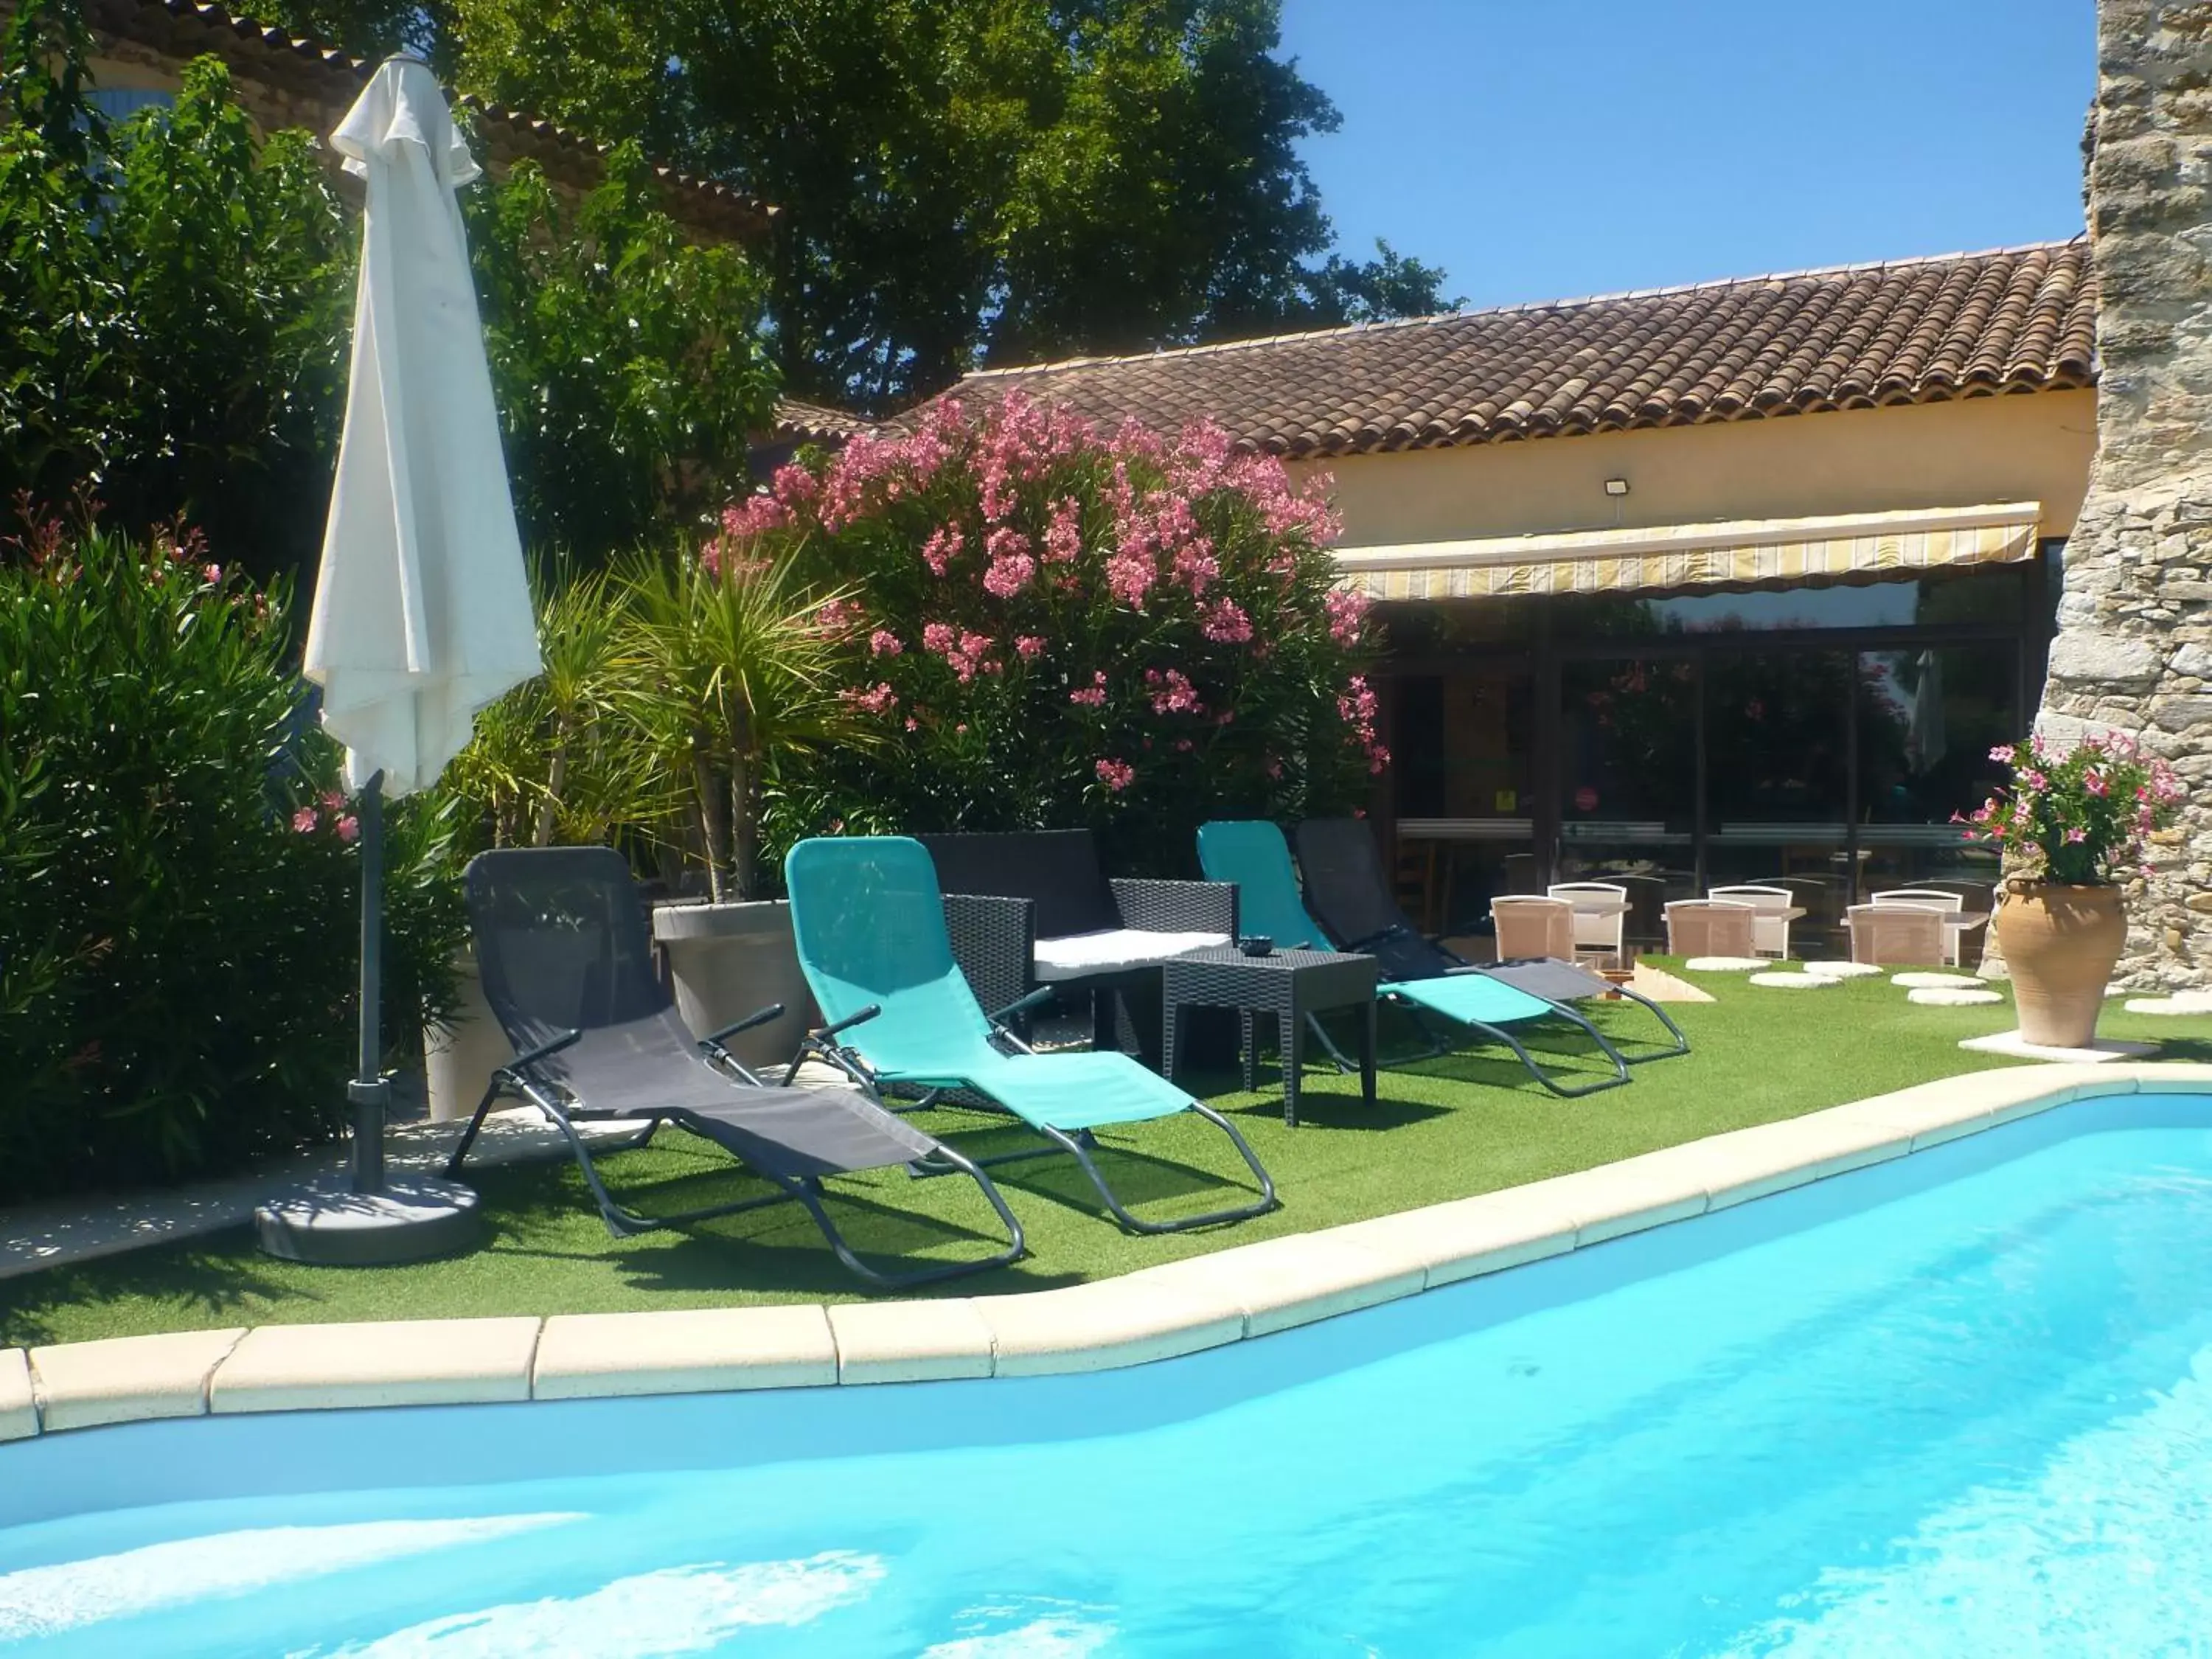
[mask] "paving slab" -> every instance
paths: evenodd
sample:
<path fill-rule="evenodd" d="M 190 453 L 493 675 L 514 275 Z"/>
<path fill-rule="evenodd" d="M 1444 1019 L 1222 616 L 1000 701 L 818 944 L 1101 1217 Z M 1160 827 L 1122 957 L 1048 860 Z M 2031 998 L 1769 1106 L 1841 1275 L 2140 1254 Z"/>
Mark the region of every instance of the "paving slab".
<path fill-rule="evenodd" d="M 244 1327 L 224 1329 L 117 1338 L 40 1347 L 31 1351 L 30 1361 L 44 1426 L 52 1431 L 119 1422 L 204 1414 L 210 1376 L 246 1334 Z"/>
<path fill-rule="evenodd" d="M 949 1298 L 906 1302 L 891 1301 L 832 1304 L 826 1312 L 836 1345 L 838 1382 L 853 1384 L 988 1377 L 994 1370 L 994 1331 L 972 1299 Z"/>
<path fill-rule="evenodd" d="M 1961 1040 L 1959 1047 L 1970 1051 L 2055 1062 L 2096 1064 L 2126 1060 L 2139 1060 L 2157 1051 L 2158 1043 L 2109 1039 L 2094 1039 L 2087 1048 L 2069 1048 L 2030 1043 L 2016 1030 L 2008 1032 Z"/>
<path fill-rule="evenodd" d="M 256 1206 L 280 1194 L 345 1179 L 350 1152 L 343 1145 L 314 1148 L 271 1163 L 254 1173 L 179 1188 L 78 1199 L 0 1212 L 0 1279 L 47 1267 L 198 1237 L 250 1223 Z M 491 1114 L 470 1158 L 471 1167 L 566 1158 L 567 1144 L 532 1108 L 516 1108 Z M 386 1164 L 395 1173 L 441 1173 L 463 1126 L 458 1122 L 398 1125 L 386 1136 Z M 578 1127 L 593 1147 L 619 1144 L 641 1132 L 643 1123 L 611 1121 Z"/>
<path fill-rule="evenodd" d="M 546 1319 L 536 1348 L 531 1393 L 538 1400 L 833 1385 L 837 1380 L 836 1352 L 824 1309 L 811 1304 L 554 1316 Z"/>
<path fill-rule="evenodd" d="M 1526 1197 L 1526 1188 L 1512 1188 L 1348 1224 L 1336 1232 L 1387 1260 L 1414 1261 L 1424 1268 L 1425 1286 L 1434 1287 L 1572 1250 L 1579 1224 L 1571 1208 L 1556 1198 Z"/>
<path fill-rule="evenodd" d="M 1201 1297 L 1219 1298 L 1243 1310 L 1245 1336 L 1259 1336 L 1416 1293 L 1425 1288 L 1425 1266 L 1409 1254 L 1369 1247 L 1337 1228 L 1293 1235 L 1173 1262 L 1127 1275 L 1125 1283 L 1188 1289 Z"/>
<path fill-rule="evenodd" d="M 250 1331 L 216 1369 L 210 1387 L 210 1409 L 216 1413 L 345 1407 L 509 1401 L 530 1398 L 532 1363 L 541 1322 L 532 1316 L 261 1327 Z"/>
<path fill-rule="evenodd" d="M 20 1348 L 0 1349 L 0 1443 L 36 1436 L 41 1431 L 27 1352 Z"/>
<path fill-rule="evenodd" d="M 994 1373 L 1000 1376 L 1091 1371 L 1143 1364 L 1241 1340 L 1245 1331 L 1243 1308 L 1223 1294 L 1192 1286 L 1133 1284 L 1127 1278 L 1091 1282 L 1056 1290 L 978 1300 L 977 1310 L 992 1328 L 996 1360 Z"/>

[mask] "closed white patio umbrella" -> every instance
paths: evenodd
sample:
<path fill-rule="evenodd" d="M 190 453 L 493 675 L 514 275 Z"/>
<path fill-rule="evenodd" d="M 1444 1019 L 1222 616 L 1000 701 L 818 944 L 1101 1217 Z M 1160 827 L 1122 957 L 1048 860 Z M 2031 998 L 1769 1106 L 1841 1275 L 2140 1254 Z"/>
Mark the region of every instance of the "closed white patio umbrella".
<path fill-rule="evenodd" d="M 347 170 L 365 178 L 367 194 L 347 409 L 305 656 L 305 674 L 322 688 L 322 722 L 345 745 L 348 782 L 362 791 L 362 971 L 358 1073 L 348 1092 L 355 1114 L 350 1190 L 314 1192 L 263 1206 L 256 1216 L 264 1248 L 292 1259 L 360 1262 L 417 1259 L 460 1248 L 476 1237 L 475 1194 L 456 1183 L 424 1177 L 385 1178 L 381 1144 L 389 1085 L 380 1077 L 381 799 L 429 787 L 469 739 L 477 712 L 542 667 L 455 189 L 480 176 L 428 66 L 404 56 L 384 63 L 331 137 Z"/>

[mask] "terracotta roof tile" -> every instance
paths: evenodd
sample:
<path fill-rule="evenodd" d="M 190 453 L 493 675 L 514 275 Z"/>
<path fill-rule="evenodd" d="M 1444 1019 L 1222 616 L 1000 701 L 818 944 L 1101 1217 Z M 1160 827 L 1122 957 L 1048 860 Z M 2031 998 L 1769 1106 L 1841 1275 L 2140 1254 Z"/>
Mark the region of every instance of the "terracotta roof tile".
<path fill-rule="evenodd" d="M 94 28 L 180 58 L 207 53 L 221 57 L 236 70 L 292 94 L 327 101 L 338 112 L 349 106 L 377 66 L 325 43 L 300 37 L 199 0 L 92 0 L 86 15 Z M 487 142 L 500 161 L 535 159 L 556 180 L 586 190 L 597 183 L 609 148 L 528 113 L 513 111 L 463 92 L 454 100 L 474 114 Z M 692 227 L 738 241 L 763 234 L 777 210 L 726 185 L 655 167 L 676 216 Z"/>
<path fill-rule="evenodd" d="M 774 437 L 787 441 L 842 441 L 877 428 L 877 423 L 864 416 L 795 398 L 781 398 L 775 403 Z"/>
<path fill-rule="evenodd" d="M 1204 416 L 1224 424 L 1247 446 L 1294 458 L 1418 448 L 1910 403 L 2094 384 L 2094 297 L 2086 238 L 2066 241 L 1467 313 L 1115 358 L 1097 358 L 969 374 L 954 395 L 988 398 L 1012 390 L 1067 404 L 1105 424 L 1131 415 L 1166 430 Z"/>

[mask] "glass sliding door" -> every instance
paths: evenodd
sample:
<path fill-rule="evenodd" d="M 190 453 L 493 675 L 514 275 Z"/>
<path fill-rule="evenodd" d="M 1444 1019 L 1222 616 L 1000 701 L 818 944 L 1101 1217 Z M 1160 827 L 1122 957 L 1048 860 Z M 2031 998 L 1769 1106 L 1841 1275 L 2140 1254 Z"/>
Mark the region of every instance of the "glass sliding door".
<path fill-rule="evenodd" d="M 1532 828 L 1532 769 L 1534 752 L 1534 675 L 1526 662 L 1472 663 L 1448 673 L 1405 681 L 1398 729 L 1406 747 L 1393 750 L 1401 776 L 1395 798 L 1400 897 L 1427 929 L 1457 935 L 1471 934 L 1485 925 L 1492 896 L 1540 887 Z"/>
<path fill-rule="evenodd" d="M 1987 758 L 1990 749 L 2019 735 L 2017 645 L 2006 641 L 1866 653 L 1860 659 L 1867 690 L 1857 734 L 1863 886 L 1870 890 L 1896 886 L 1965 884 L 1966 897 L 1985 900 L 1996 875 L 1995 854 L 1965 841 L 1951 816 L 1972 811 L 2000 783 L 2002 769 Z"/>
<path fill-rule="evenodd" d="M 1558 878 L 1565 881 L 1614 881 L 1627 889 L 1631 907 L 1626 930 L 1631 941 L 1651 945 L 1663 937 L 1663 903 L 1694 893 L 1699 686 L 1697 665 L 1686 657 L 1573 660 L 1561 663 Z"/>
<path fill-rule="evenodd" d="M 1788 886 L 1807 914 L 1796 925 L 1792 939 L 1826 946 L 1841 927 L 1852 890 L 1849 828 L 1851 822 L 1850 735 L 1855 704 L 1862 695 L 1856 655 L 1844 650 L 1716 651 L 1706 662 L 1707 823 L 1706 870 L 1709 884 L 1755 883 Z"/>

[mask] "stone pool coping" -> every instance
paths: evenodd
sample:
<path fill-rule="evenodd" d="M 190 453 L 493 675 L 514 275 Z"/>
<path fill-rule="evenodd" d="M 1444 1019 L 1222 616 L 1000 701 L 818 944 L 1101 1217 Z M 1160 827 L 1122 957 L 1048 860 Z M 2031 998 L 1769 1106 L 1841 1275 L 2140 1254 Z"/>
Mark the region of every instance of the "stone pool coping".
<path fill-rule="evenodd" d="M 2212 1093 L 2212 1065 L 2105 1063 L 2010 1068 L 1969 1073 L 1480 1196 L 1242 1246 L 1072 1287 L 996 1297 L 643 1312 L 239 1328 L 0 1351 L 0 1441 L 131 1420 L 219 1413 L 582 1398 L 1083 1372 L 1141 1364 L 1265 1334 L 1673 1222 L 1922 1150 L 2081 1099 L 2141 1092 Z"/>

